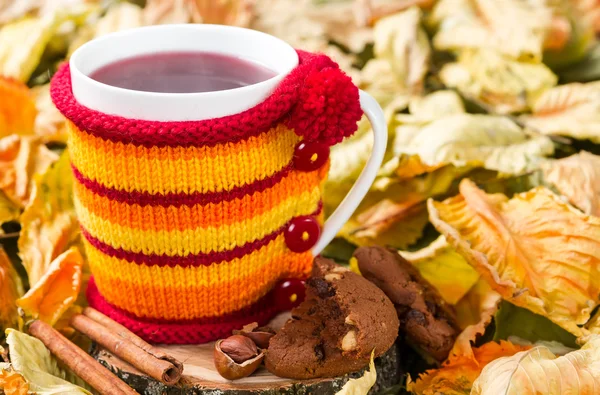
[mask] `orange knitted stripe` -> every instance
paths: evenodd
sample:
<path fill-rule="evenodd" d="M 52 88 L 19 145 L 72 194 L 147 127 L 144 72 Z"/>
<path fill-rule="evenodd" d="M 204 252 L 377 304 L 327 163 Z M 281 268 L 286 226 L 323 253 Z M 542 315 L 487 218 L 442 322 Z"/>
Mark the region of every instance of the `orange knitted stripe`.
<path fill-rule="evenodd" d="M 136 204 L 132 205 L 103 197 L 92 192 L 79 183 L 75 182 L 75 196 L 83 207 L 99 218 L 109 221 L 113 224 L 146 231 L 182 231 L 191 229 L 226 226 L 259 216 L 279 206 L 292 196 L 298 196 L 303 192 L 312 190 L 315 186 L 320 185 L 327 176 L 328 166 L 323 166 L 316 172 L 292 172 L 273 187 L 241 198 L 214 204 L 186 206 L 141 206 Z"/>
<path fill-rule="evenodd" d="M 190 319 L 219 316 L 239 310 L 254 303 L 268 292 L 277 281 L 283 278 L 301 278 L 309 275 L 312 265 L 312 254 L 309 252 L 291 255 L 285 246 L 283 236 L 280 237 L 265 247 L 241 258 L 215 265 L 190 268 L 146 266 L 108 257 L 86 243 L 86 249 L 95 280 L 103 296 L 110 303 L 140 317 L 167 319 Z"/>
<path fill-rule="evenodd" d="M 73 164 L 84 176 L 107 187 L 129 192 L 136 191 L 144 191 L 152 194 L 179 193 L 204 193 L 226 191 L 264 179 L 276 173 L 289 164 L 293 154 L 295 145 L 300 139 L 293 131 L 280 124 L 264 134 L 235 143 L 218 144 L 212 147 L 154 147 L 150 148 L 106 141 L 89 135 L 78 130 L 74 125 L 70 123 L 70 153 Z"/>

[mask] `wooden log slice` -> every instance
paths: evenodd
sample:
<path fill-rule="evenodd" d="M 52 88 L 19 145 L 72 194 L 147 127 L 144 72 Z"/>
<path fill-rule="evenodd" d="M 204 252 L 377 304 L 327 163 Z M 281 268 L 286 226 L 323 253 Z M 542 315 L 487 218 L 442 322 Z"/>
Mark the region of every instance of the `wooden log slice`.
<path fill-rule="evenodd" d="M 229 381 L 221 377 L 214 366 L 213 357 L 214 342 L 200 345 L 160 345 L 167 353 L 184 363 L 184 369 L 182 378 L 177 386 L 167 386 L 145 375 L 129 364 L 96 345 L 92 345 L 91 353 L 93 357 L 141 394 L 148 395 L 308 395 L 332 395 L 339 391 L 349 379 L 362 377 L 364 370 L 341 377 L 300 381 L 278 377 L 270 373 L 262 366 L 250 376 L 239 380 Z M 385 354 L 374 360 L 377 373 L 377 380 L 369 394 L 375 394 L 398 383 L 401 376 L 397 349 L 395 345 Z M 290 313 L 283 313 L 273 319 L 269 325 L 273 328 L 278 329 L 290 318 Z"/>
<path fill-rule="evenodd" d="M 339 391 L 349 379 L 362 376 L 364 370 L 341 377 L 330 379 L 319 379 L 300 381 L 282 378 L 272 375 L 263 366 L 249 377 L 234 381 L 229 381 L 221 377 L 213 366 L 213 351 L 214 343 L 208 344 L 179 346 L 171 345 L 162 347 L 171 355 L 184 362 L 184 373 L 179 385 L 172 387 L 167 386 L 143 374 L 132 366 L 116 357 L 109 352 L 97 346 L 92 347 L 91 353 L 99 362 L 110 370 L 141 394 L 150 395 L 186 395 L 190 394 L 205 395 L 296 395 L 305 394 L 332 395 Z M 398 383 L 399 379 L 398 361 L 396 347 L 392 347 L 387 353 L 375 360 L 377 375 L 377 381 L 370 393 L 375 394 L 382 390 Z"/>

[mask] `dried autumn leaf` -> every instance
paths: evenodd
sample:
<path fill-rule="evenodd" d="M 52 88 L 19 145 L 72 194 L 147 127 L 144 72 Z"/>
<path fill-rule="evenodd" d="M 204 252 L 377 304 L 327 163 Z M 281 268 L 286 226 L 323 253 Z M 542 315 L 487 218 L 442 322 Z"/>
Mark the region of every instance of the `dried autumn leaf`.
<path fill-rule="evenodd" d="M 3 26 L 0 30 L 0 75 L 13 78 L 25 82 L 27 81 L 37 66 L 47 45 L 54 34 L 65 19 L 65 14 L 60 12 L 56 12 L 42 17 L 30 17 L 13 22 Z"/>
<path fill-rule="evenodd" d="M 407 10 L 381 19 L 374 26 L 374 50 L 376 58 L 387 60 L 390 64 L 392 70 L 402 85 L 402 88 L 413 94 L 417 94 L 422 91 L 424 78 L 427 72 L 431 52 L 427 35 L 420 25 L 422 13 L 418 7 L 412 7 Z"/>
<path fill-rule="evenodd" d="M 514 355 L 519 352 L 529 349 L 531 347 L 525 346 L 519 346 L 502 340 L 500 343 L 490 342 L 474 349 L 474 355 L 473 359 L 461 357 L 451 356 L 439 369 L 429 370 L 419 376 L 416 382 L 408 382 L 407 389 L 417 395 L 436 395 L 440 394 L 449 395 L 468 395 L 474 382 L 486 365 L 499 358 Z"/>
<path fill-rule="evenodd" d="M 540 342 L 550 343 L 555 342 L 567 347 L 578 348 L 576 341 L 576 337 L 551 321 L 545 317 L 534 313 L 527 309 L 516 306 L 506 301 L 502 301 L 494 317 L 494 335 L 493 340 L 509 340 L 517 338 L 522 342 L 528 341 L 531 343 L 541 344 Z M 527 322 L 527 326 L 522 324 Z"/>
<path fill-rule="evenodd" d="M 96 23 L 95 28 L 94 37 L 99 37 L 111 33 L 131 28 L 139 27 L 144 25 L 142 9 L 138 6 L 134 4 L 126 2 L 115 2 L 117 3 L 112 3 L 105 15 Z"/>
<path fill-rule="evenodd" d="M 0 96 L 2 99 L 0 102 L 0 138 L 5 137 L 11 134 L 26 135 L 33 134 L 36 115 L 36 111 L 35 104 L 30 95 L 29 90 L 26 85 L 18 81 L 0 77 Z"/>
<path fill-rule="evenodd" d="M 433 45 L 438 50 L 458 50 L 484 48 L 489 48 L 516 59 L 523 59 L 541 61 L 545 38 L 550 29 L 552 21 L 552 10 L 545 2 L 531 2 L 516 0 L 442 0 L 437 3 L 430 18 L 432 23 L 440 27 L 433 39 Z"/>
<path fill-rule="evenodd" d="M 18 219 L 20 215 L 20 208 L 13 202 L 0 190 L 0 225 L 5 224 L 3 223 L 14 221 Z M 0 226 L 0 234 L 4 234 L 2 229 Z"/>
<path fill-rule="evenodd" d="M 392 69 L 392 65 L 386 60 L 382 59 L 372 58 L 365 65 L 359 74 L 357 85 L 364 90 L 373 96 L 381 106 L 385 108 L 395 101 L 402 100 L 405 108 L 409 100 L 409 94 L 402 82 L 397 78 Z"/>
<path fill-rule="evenodd" d="M 306 17 L 320 25 L 322 30 L 323 36 L 329 40 L 348 49 L 351 53 L 359 53 L 365 50 L 365 47 L 373 42 L 373 30 L 371 27 L 358 24 L 355 17 L 354 6 L 353 1 L 308 1 L 309 6 L 306 9 Z"/>
<path fill-rule="evenodd" d="M 27 395 L 29 390 L 29 386 L 23 376 L 16 372 L 11 369 L 0 368 L 0 387 L 5 395 Z"/>
<path fill-rule="evenodd" d="M 561 135 L 579 139 L 588 139 L 600 144 L 600 83 L 596 82 L 589 83 L 573 83 L 555 87 L 544 92 L 534 103 L 532 109 L 532 114 L 519 117 L 527 126 L 540 133 L 547 135 Z"/>
<path fill-rule="evenodd" d="M 594 334 L 580 349 L 558 357 L 545 346 L 538 346 L 526 351 L 522 351 L 510 356 L 502 357 L 488 364 L 474 383 L 471 394 L 476 395 L 491 394 L 524 395 L 545 394 L 549 395 L 570 394 L 591 395 L 597 393 L 600 386 L 600 336 Z"/>
<path fill-rule="evenodd" d="M 447 242 L 443 235 L 441 236 L 428 246 L 420 250 L 414 252 L 402 251 L 401 255 L 418 269 L 423 278 L 435 287 L 446 302 L 453 305 L 457 303 L 460 299 L 464 297 L 479 279 L 479 274 L 466 262 L 464 258 L 453 249 Z"/>
<path fill-rule="evenodd" d="M 59 256 L 52 262 L 43 275 L 29 290 L 26 294 L 17 301 L 17 305 L 22 308 L 27 315 L 48 323 L 54 325 L 65 311 L 74 303 L 77 298 L 81 286 L 82 278 L 83 259 L 80 253 L 76 247 L 72 247 Z"/>
<path fill-rule="evenodd" d="M 144 22 L 149 25 L 165 24 L 184 23 L 190 22 L 192 17 L 190 7 L 192 3 L 188 0 L 147 0 L 143 12 Z"/>
<path fill-rule="evenodd" d="M 359 245 L 383 245 L 387 244 L 396 248 L 405 249 L 412 245 L 422 236 L 423 230 L 427 224 L 427 213 L 422 204 L 427 198 L 445 193 L 451 186 L 456 178 L 464 173 L 464 169 L 458 169 L 452 166 L 446 166 L 421 176 L 408 179 L 399 179 L 391 177 L 382 177 L 377 179 L 351 218 L 340 231 L 339 235 L 349 241 Z M 332 189 L 338 186 L 334 184 L 328 184 Z"/>
<path fill-rule="evenodd" d="M 546 182 L 550 183 L 557 189 L 559 193 L 567 198 L 571 204 L 581 209 L 584 213 L 600 217 L 600 156 L 594 155 L 585 151 L 579 153 L 563 159 L 550 161 L 543 164 L 542 168 Z"/>
<path fill-rule="evenodd" d="M 460 195 L 441 202 L 429 201 L 428 205 L 431 223 L 446 237 L 449 242 L 505 300 L 548 318 L 576 336 L 580 336 L 582 332 L 578 325 L 583 325 L 589 318 L 591 312 L 597 304 L 597 297 L 600 291 L 600 218 L 585 215 L 562 201 L 548 189 L 541 187 L 516 195 L 510 201 L 505 195 L 497 194 L 489 195 L 478 189 L 472 181 L 465 179 L 459 184 Z"/>
<path fill-rule="evenodd" d="M 395 118 L 402 123 L 408 123 L 413 124 L 426 123 L 452 115 L 466 113 L 464 105 L 461 98 L 455 91 L 447 90 L 440 90 L 424 96 L 412 96 L 409 103 L 409 114 L 397 114 Z"/>
<path fill-rule="evenodd" d="M 492 290 L 489 284 L 484 280 L 480 278 L 461 300 L 455 305 L 455 309 L 458 323 L 462 331 L 458 336 L 452 349 L 450 355 L 471 359 L 475 358 L 472 346 L 476 341 L 479 336 L 483 335 L 486 329 L 494 317 L 502 300 L 501 295 Z"/>
<path fill-rule="evenodd" d="M 336 392 L 336 395 L 360 395 L 367 394 L 372 387 L 375 383 L 377 378 L 377 372 L 375 368 L 374 359 L 374 350 L 371 354 L 371 357 L 369 365 L 369 370 L 364 372 L 362 376 L 358 378 L 348 380 L 341 389 L 340 391 Z"/>
<path fill-rule="evenodd" d="M 4 1 L 0 2 L 0 26 L 4 24 L 21 18 L 25 16 L 32 11 L 36 9 L 39 5 L 40 0 L 22 0 L 20 1 Z"/>
<path fill-rule="evenodd" d="M 11 327 L 16 327 L 18 320 L 17 306 L 15 303 L 18 298 L 23 294 L 23 287 L 20 279 L 7 255 L 0 246 L 0 330 Z"/>
<path fill-rule="evenodd" d="M 381 245 L 388 245 L 397 248 L 406 248 L 416 241 L 421 236 L 423 229 L 428 222 L 426 209 L 423 202 L 407 201 L 397 203 L 384 199 L 353 217 L 340 229 L 339 236 L 358 246 Z"/>
<path fill-rule="evenodd" d="M 34 287 L 37 282 L 41 279 L 53 260 L 79 240 L 79 227 L 74 211 L 72 196 L 72 175 L 67 151 L 42 175 L 36 177 L 32 199 L 25 209 L 20 219 L 22 228 L 20 237 L 18 241 L 19 253 L 29 277 L 30 286 Z"/>
<path fill-rule="evenodd" d="M 38 138 L 26 136 L 11 135 L 0 139 L 0 188 L 9 199 L 21 207 L 28 203 L 32 187 L 32 177 L 36 174 L 44 172 L 51 164 L 57 160 L 57 155 L 48 149 L 42 144 Z"/>
<path fill-rule="evenodd" d="M 54 142 L 67 143 L 67 133 L 65 119 L 63 115 L 56 109 L 50 97 L 49 88 L 49 83 L 32 89 L 32 92 L 35 98 L 35 105 L 38 112 L 34 126 L 35 134 L 39 136 L 43 142 Z"/>
<path fill-rule="evenodd" d="M 31 393 L 42 394 L 52 395 L 50 394 L 72 395 L 81 394 L 92 395 L 92 393 L 83 387 L 88 387 L 81 379 L 68 370 L 63 370 L 41 341 L 36 338 L 12 329 L 6 330 L 7 338 L 7 342 L 10 348 L 11 363 L 10 364 L 11 368 L 23 376 L 29 384 Z"/>
<path fill-rule="evenodd" d="M 188 0 L 189 2 L 192 14 L 192 21 L 196 23 L 222 24 L 246 27 L 249 26 L 254 16 L 254 2 L 250 0 Z"/>
<path fill-rule="evenodd" d="M 542 63 L 521 62 L 506 57 L 489 49 L 467 50 L 461 52 L 457 62 L 446 64 L 440 72 L 439 76 L 446 86 L 456 88 L 467 98 L 479 103 L 494 113 L 506 114 L 528 110 L 531 101 L 535 100 L 542 92 L 556 85 L 557 77 Z"/>
<path fill-rule="evenodd" d="M 483 168 L 509 174 L 517 174 L 537 168 L 541 158 L 554 153 L 554 147 L 550 139 L 544 136 L 529 137 L 527 133 L 508 118 L 499 116 L 466 114 L 457 113 L 434 121 L 423 126 L 403 125 L 397 127 L 394 143 L 394 151 L 397 155 L 418 156 L 422 166 L 437 167 L 451 164 L 457 167 L 471 166 Z M 403 172 L 403 168 L 398 168 L 397 172 Z M 414 159 L 411 166 L 415 166 Z"/>

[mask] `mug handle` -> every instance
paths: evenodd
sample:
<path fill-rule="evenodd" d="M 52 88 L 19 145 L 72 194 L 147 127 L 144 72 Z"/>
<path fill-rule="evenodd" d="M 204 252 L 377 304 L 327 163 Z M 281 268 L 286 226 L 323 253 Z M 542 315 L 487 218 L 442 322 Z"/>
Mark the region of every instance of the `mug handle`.
<path fill-rule="evenodd" d="M 333 239 L 341 228 L 350 218 L 370 188 L 375 179 L 383 160 L 387 144 L 387 125 L 383 111 L 375 99 L 370 95 L 360 89 L 359 94 L 361 108 L 371 124 L 374 136 L 374 142 L 371 154 L 365 166 L 357 180 L 341 203 L 327 220 L 323 226 L 319 240 L 312 249 L 313 256 L 317 256 Z"/>

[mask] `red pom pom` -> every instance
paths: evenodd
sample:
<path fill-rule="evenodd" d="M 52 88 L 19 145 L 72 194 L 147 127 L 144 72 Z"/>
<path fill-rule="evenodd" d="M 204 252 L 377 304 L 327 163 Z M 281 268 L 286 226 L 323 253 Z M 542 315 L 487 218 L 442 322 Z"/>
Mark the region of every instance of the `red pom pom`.
<path fill-rule="evenodd" d="M 357 128 L 357 123 L 363 114 L 360 106 L 358 88 L 354 85 L 349 77 L 335 65 L 326 67 L 320 70 L 311 70 L 300 88 L 298 102 L 292 112 L 287 125 L 294 129 L 296 133 L 308 141 L 316 141 L 329 145 L 333 145 L 340 142 L 345 138 L 353 134 Z"/>

